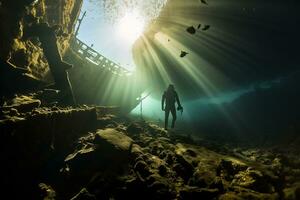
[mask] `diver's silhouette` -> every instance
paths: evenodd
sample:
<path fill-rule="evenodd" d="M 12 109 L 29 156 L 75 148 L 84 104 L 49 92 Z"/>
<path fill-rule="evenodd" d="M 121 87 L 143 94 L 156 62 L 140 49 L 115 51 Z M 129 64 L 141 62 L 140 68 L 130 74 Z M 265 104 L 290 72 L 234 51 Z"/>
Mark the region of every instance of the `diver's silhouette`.
<path fill-rule="evenodd" d="M 168 122 L 169 114 L 171 111 L 172 117 L 172 123 L 171 128 L 174 128 L 176 119 L 177 117 L 176 113 L 175 102 L 177 102 L 178 108 L 177 106 L 177 110 L 183 110 L 177 93 L 175 90 L 174 85 L 170 84 L 168 87 L 168 89 L 163 93 L 162 98 L 162 110 L 165 111 L 165 129 L 169 128 L 168 127 Z M 165 103 L 165 107 L 164 105 Z"/>

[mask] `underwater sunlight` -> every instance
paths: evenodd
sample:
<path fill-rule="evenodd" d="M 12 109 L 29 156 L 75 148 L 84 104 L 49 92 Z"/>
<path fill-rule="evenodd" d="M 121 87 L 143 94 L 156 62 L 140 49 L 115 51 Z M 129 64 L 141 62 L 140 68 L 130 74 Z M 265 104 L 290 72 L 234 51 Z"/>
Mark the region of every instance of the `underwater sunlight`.
<path fill-rule="evenodd" d="M 107 0 L 106 1 L 100 0 L 83 1 L 82 12 L 86 11 L 86 15 L 82 21 L 77 37 L 86 44 L 90 44 L 92 48 L 99 52 L 99 53 L 115 62 L 128 70 L 133 71 L 135 70 L 136 66 L 135 62 L 133 61 L 132 48 L 137 39 L 142 36 L 145 29 L 151 23 L 158 17 L 167 0 L 135 1 L 130 1 L 130 2 L 119 0 L 115 1 Z"/>

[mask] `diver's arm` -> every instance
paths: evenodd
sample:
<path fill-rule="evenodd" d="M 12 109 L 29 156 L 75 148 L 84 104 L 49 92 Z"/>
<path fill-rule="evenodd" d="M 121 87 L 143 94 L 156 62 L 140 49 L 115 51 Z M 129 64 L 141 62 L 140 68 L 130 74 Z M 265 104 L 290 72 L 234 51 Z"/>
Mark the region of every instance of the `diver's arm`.
<path fill-rule="evenodd" d="M 179 108 L 182 108 L 179 98 L 177 93 L 176 91 L 175 96 L 176 100 Z"/>
<path fill-rule="evenodd" d="M 164 110 L 164 104 L 165 100 L 166 96 L 165 98 L 165 93 L 163 93 L 162 98 L 161 104 L 162 108 L 163 112 Z"/>

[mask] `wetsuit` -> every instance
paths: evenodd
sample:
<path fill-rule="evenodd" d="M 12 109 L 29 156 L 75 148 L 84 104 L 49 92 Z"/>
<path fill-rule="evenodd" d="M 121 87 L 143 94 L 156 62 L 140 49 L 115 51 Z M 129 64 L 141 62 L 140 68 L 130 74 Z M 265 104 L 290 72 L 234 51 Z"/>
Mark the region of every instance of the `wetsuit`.
<path fill-rule="evenodd" d="M 177 117 L 176 112 L 175 102 L 177 102 L 178 107 L 181 108 L 182 108 L 181 103 L 180 105 L 180 100 L 179 100 L 177 92 L 174 90 L 168 90 L 164 92 L 162 98 L 162 108 L 165 112 L 165 128 L 166 130 L 168 126 L 168 122 L 169 114 L 171 111 L 172 117 L 172 126 L 170 127 L 174 128 L 175 122 Z M 165 109 L 164 106 L 164 102 L 165 104 Z"/>

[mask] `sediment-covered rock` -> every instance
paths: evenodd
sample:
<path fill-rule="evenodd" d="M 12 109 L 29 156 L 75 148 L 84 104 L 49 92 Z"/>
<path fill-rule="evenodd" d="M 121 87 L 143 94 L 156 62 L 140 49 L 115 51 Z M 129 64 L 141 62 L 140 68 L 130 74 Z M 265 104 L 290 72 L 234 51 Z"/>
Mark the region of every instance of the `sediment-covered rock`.
<path fill-rule="evenodd" d="M 2 157 L 9 162 L 4 163 L 6 188 L 15 187 L 19 185 L 26 185 L 25 190 L 31 192 L 23 192 L 22 196 L 31 197 L 41 196 L 53 199 L 217 199 L 297 199 L 299 195 L 299 158 L 293 154 L 289 154 L 279 149 L 250 149 L 220 148 L 221 144 L 198 141 L 181 133 L 166 131 L 155 125 L 144 122 L 135 122 L 116 116 L 117 108 L 92 107 L 84 105 L 77 107 L 45 107 L 44 101 L 37 102 L 39 95 L 19 96 L 13 101 L 8 101 L 0 122 L 2 141 Z M 20 183 L 13 181 L 22 178 Z"/>

